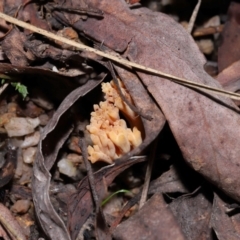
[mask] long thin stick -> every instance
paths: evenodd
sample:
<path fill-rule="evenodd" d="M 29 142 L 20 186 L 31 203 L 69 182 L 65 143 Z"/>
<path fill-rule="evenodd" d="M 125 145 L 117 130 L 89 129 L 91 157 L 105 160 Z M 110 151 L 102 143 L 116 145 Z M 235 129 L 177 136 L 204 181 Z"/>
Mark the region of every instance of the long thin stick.
<path fill-rule="evenodd" d="M 193 28 L 198 14 L 201 3 L 201 0 L 198 0 L 198 2 L 196 6 L 195 7 L 189 22 L 187 30 L 188 30 L 189 34 L 191 34 Z"/>
<path fill-rule="evenodd" d="M 52 39 L 68 44 L 77 48 L 80 50 L 85 51 L 91 52 L 121 64 L 127 67 L 134 68 L 139 70 L 157 75 L 169 79 L 186 86 L 190 86 L 195 89 L 203 90 L 227 97 L 232 98 L 230 99 L 240 100 L 240 94 L 235 93 L 216 88 L 211 87 L 207 85 L 198 83 L 182 78 L 177 77 L 170 74 L 167 74 L 161 71 L 156 70 L 127 60 L 118 55 L 109 54 L 93 48 L 89 47 L 85 45 L 54 34 L 43 29 L 34 26 L 25 22 L 24 22 L 0 12 L 0 17 L 6 21 L 21 27 L 37 33 Z"/>
<path fill-rule="evenodd" d="M 150 159 L 149 159 L 145 175 L 145 179 L 142 191 L 141 197 L 139 203 L 139 210 L 144 205 L 147 200 L 148 193 L 150 181 L 151 179 L 152 171 L 154 160 L 156 156 L 156 151 L 158 142 L 158 138 L 156 138 L 156 139 L 152 144 L 151 148 Z"/>

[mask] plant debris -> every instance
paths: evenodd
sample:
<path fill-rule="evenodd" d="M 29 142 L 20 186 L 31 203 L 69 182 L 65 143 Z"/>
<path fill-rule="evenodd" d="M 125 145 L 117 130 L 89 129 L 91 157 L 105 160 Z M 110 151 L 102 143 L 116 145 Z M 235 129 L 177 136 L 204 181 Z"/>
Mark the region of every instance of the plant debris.
<path fill-rule="evenodd" d="M 25 239 L 79 240 L 84 239 L 108 240 L 113 239 L 240 239 L 238 230 L 240 193 L 239 172 L 239 107 L 240 103 L 238 39 L 238 14 L 240 6 L 237 2 L 225 3 L 216 1 L 126 0 L 91 0 L 87 1 L 67 0 L 40 1 L 22 0 L 0 2 L 0 75 L 1 79 L 0 98 L 0 235 L 4 240 Z"/>

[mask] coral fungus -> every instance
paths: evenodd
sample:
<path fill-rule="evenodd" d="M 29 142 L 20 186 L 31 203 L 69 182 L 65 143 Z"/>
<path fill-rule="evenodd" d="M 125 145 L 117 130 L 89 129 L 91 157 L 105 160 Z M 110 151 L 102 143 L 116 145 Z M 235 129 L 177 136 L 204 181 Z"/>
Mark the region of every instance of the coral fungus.
<path fill-rule="evenodd" d="M 102 83 L 102 90 L 105 95 L 105 101 L 99 103 L 99 105 L 94 105 L 94 110 L 91 114 L 90 124 L 87 126 L 87 130 L 89 131 L 93 146 L 88 146 L 89 160 L 93 163 L 97 161 L 103 161 L 111 164 L 113 160 L 120 157 L 134 148 L 140 145 L 142 141 L 141 133 L 137 127 L 139 125 L 140 119 L 129 107 L 122 99 L 119 94 L 116 86 L 113 81 L 105 83 Z M 119 81 L 120 88 L 124 96 L 132 103 L 133 103 L 132 99 L 124 87 L 121 81 Z M 125 120 L 120 118 L 119 111 L 122 113 L 129 123 L 133 128 L 129 128 Z"/>

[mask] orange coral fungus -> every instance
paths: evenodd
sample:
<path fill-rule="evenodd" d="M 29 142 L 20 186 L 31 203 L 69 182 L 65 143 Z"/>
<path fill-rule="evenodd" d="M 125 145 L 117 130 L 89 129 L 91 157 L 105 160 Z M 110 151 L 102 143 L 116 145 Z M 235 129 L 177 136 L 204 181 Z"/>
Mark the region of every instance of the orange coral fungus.
<path fill-rule="evenodd" d="M 105 95 L 105 101 L 98 104 L 100 105 L 94 105 L 94 112 L 91 113 L 90 125 L 87 126 L 87 130 L 89 131 L 93 146 L 88 146 L 89 160 L 93 163 L 97 161 L 103 161 L 111 164 L 113 160 L 120 157 L 124 154 L 128 152 L 142 143 L 141 133 L 136 126 L 138 126 L 140 119 L 129 107 L 121 98 L 113 81 L 109 83 L 102 83 L 102 90 Z M 133 102 L 130 96 L 127 92 L 120 80 L 119 82 L 120 87 L 124 96 L 132 103 Z M 125 120 L 120 118 L 119 111 L 123 114 L 133 127 L 129 129 Z"/>

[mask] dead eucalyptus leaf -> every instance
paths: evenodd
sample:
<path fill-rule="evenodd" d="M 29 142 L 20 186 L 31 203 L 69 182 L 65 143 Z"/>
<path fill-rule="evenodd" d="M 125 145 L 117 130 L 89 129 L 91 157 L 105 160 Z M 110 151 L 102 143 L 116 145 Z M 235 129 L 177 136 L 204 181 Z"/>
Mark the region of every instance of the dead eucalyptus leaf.
<path fill-rule="evenodd" d="M 211 217 L 212 203 L 208 200 L 204 194 L 200 192 L 191 196 L 184 197 L 184 195 L 172 201 L 169 206 L 173 213 L 178 223 L 181 224 L 181 228 L 183 232 L 188 240 L 197 239 L 211 239 L 211 230 L 209 227 Z"/>
<path fill-rule="evenodd" d="M 164 201 L 162 195 L 158 193 L 153 196 L 150 200 L 146 202 L 144 206 L 132 217 L 120 224 L 113 233 L 114 239 L 118 240 L 122 239 L 126 240 L 137 239 L 141 240 L 146 239 L 157 239 L 161 240 L 176 239 L 181 240 L 185 239 L 184 235 L 182 232 L 180 227 L 176 221 L 169 207 Z"/>
<path fill-rule="evenodd" d="M 218 74 L 217 79 L 222 85 L 224 88 L 235 92 L 240 91 L 240 73 L 239 75 L 240 60 L 238 60 L 226 68 L 221 72 Z"/>
<path fill-rule="evenodd" d="M 161 108 L 167 120 L 185 159 L 195 170 L 199 172 L 229 195 L 240 201 L 240 187 L 239 170 L 240 166 L 239 157 L 240 151 L 238 146 L 238 142 L 240 131 L 239 126 L 240 120 L 237 108 L 232 101 L 223 97 L 213 97 L 209 95 L 201 94 L 191 89 L 169 81 L 163 78 L 138 71 L 138 75 Z M 144 8 L 130 10 L 124 0 L 102 1 L 93 0 L 88 2 L 90 7 L 96 8 L 104 12 L 104 19 L 98 19 L 89 18 L 84 21 L 80 20 L 73 26 L 87 36 L 105 45 L 115 51 L 124 52 L 124 56 L 139 64 L 159 70 L 172 75 L 192 80 L 199 83 L 204 83 L 210 86 L 221 88 L 218 82 L 209 76 L 203 69 L 204 59 L 192 38 L 187 33 L 184 28 L 167 16 L 163 14 L 154 12 Z M 113 6 L 119 10 L 117 11 L 112 11 Z"/>
<path fill-rule="evenodd" d="M 99 84 L 103 79 L 105 75 L 101 74 L 97 79 L 88 81 L 86 84 L 76 89 L 67 96 L 46 126 L 42 132 L 34 164 L 33 171 L 32 189 L 33 195 L 33 199 L 37 216 L 42 227 L 46 234 L 52 239 L 64 240 L 71 239 L 63 222 L 55 211 L 50 201 L 49 194 L 49 189 L 51 177 L 50 171 L 56 159 L 58 152 L 72 131 L 73 126 L 72 125 L 71 115 L 66 113 L 75 102 L 81 97 L 85 95 Z"/>
<path fill-rule="evenodd" d="M 20 32 L 18 29 L 14 28 L 4 39 L 2 43 L 2 48 L 4 52 L 8 58 L 10 62 L 14 65 L 22 66 L 26 66 L 35 59 L 34 55 L 29 51 L 25 51 L 24 48 L 24 42 L 28 41 L 27 40 L 27 38 L 25 34 Z"/>
<path fill-rule="evenodd" d="M 240 216 L 239 212 L 235 212 L 232 217 L 231 214 L 227 214 L 227 206 L 226 201 L 225 201 L 216 194 L 214 194 L 214 200 L 212 209 L 211 222 L 211 226 L 215 232 L 218 239 L 221 240 L 229 239 L 236 240 L 240 238 L 240 230 L 239 226 L 240 220 Z"/>
<path fill-rule="evenodd" d="M 235 50 L 238 49 L 240 45 L 240 39 L 239 34 L 240 32 L 239 27 L 239 23 L 240 5 L 239 3 L 232 1 L 229 7 L 228 12 L 228 17 L 227 21 L 224 26 L 222 33 L 221 32 L 220 45 L 218 51 L 218 66 L 219 72 L 223 71 L 224 69 L 228 67 L 235 62 L 239 60 L 240 60 L 240 56 L 239 51 Z"/>

